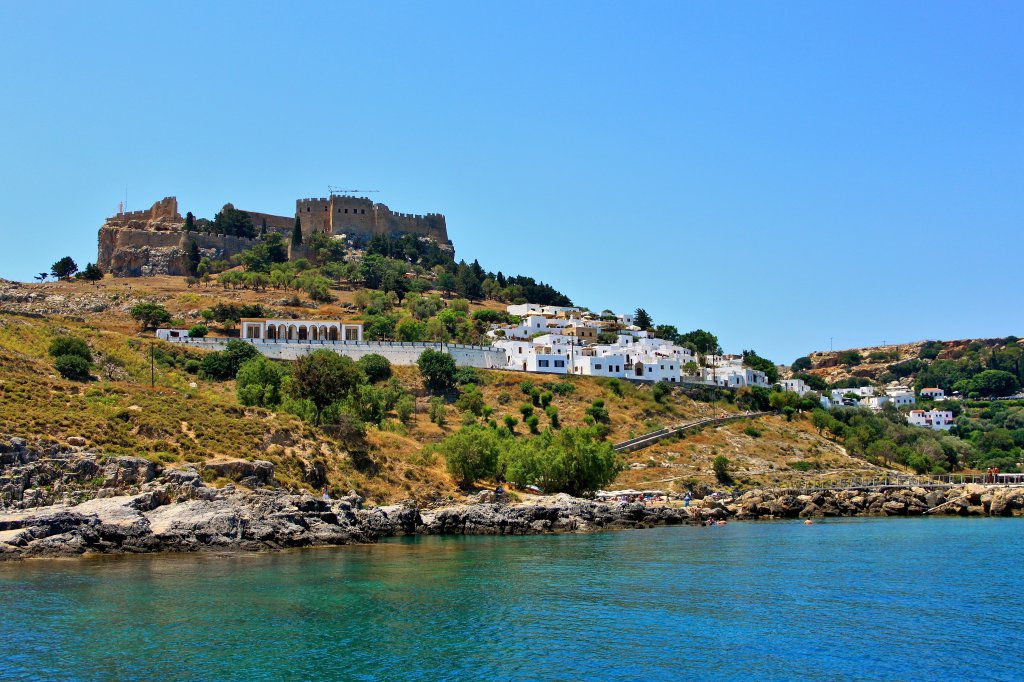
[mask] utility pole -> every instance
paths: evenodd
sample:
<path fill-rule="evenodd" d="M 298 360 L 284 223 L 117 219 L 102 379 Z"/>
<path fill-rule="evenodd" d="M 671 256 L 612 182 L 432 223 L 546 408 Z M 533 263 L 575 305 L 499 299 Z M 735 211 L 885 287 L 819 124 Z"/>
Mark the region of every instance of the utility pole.
<path fill-rule="evenodd" d="M 150 347 L 151 349 L 151 387 L 155 387 L 155 344 L 151 343 Z"/>
<path fill-rule="evenodd" d="M 830 337 L 830 351 L 831 353 L 834 349 L 833 348 L 833 341 L 834 337 Z"/>

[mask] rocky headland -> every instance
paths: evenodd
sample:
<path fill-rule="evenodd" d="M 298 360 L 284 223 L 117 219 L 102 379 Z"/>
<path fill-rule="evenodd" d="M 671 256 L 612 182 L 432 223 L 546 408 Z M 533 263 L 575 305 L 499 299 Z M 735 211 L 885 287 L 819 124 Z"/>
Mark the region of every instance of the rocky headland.
<path fill-rule="evenodd" d="M 421 534 L 513 535 L 583 532 L 729 520 L 854 516 L 907 516 L 929 514 L 1019 516 L 1024 508 L 1024 489 L 970 485 L 946 489 L 894 488 L 875 491 L 828 491 L 806 494 L 784 490 L 752 490 L 736 496 L 708 495 L 687 507 L 601 502 L 562 495 L 535 497 L 518 503 L 487 490 L 463 503 L 443 502 L 427 507 L 410 502 L 389 506 L 367 506 L 355 492 L 336 500 L 278 488 L 271 462 L 236 460 L 165 469 L 144 458 L 106 457 L 84 450 L 80 445 L 33 447 L 20 438 L 0 438 L 0 560 L 76 556 L 91 553 L 128 553 L 221 550 L 251 551 L 375 542 L 384 537 Z M 207 479 L 234 480 L 220 488 L 208 485 Z"/>

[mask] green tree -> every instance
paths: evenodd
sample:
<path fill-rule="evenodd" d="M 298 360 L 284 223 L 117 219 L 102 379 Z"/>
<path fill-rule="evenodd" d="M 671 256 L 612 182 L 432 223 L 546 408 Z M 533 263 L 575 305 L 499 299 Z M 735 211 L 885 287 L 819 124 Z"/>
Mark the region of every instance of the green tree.
<path fill-rule="evenodd" d="M 390 361 L 385 357 L 376 353 L 372 353 L 362 357 L 357 361 L 357 365 L 371 383 L 375 383 L 389 379 L 392 375 L 392 367 Z"/>
<path fill-rule="evenodd" d="M 77 274 L 82 279 L 91 282 L 95 282 L 103 279 L 104 275 L 103 270 L 93 263 L 88 263 L 83 271 Z"/>
<path fill-rule="evenodd" d="M 653 328 L 653 321 L 651 317 L 644 308 L 637 308 L 634 313 L 634 317 L 633 324 L 643 330 L 649 330 Z"/>
<path fill-rule="evenodd" d="M 440 427 L 443 427 L 446 421 L 446 404 L 443 398 L 439 396 L 434 396 L 429 400 L 428 409 L 428 415 L 431 421 Z"/>
<path fill-rule="evenodd" d="M 207 326 L 203 324 L 198 324 L 193 326 L 188 330 L 188 334 L 189 338 L 203 338 L 207 336 L 209 331 Z"/>
<path fill-rule="evenodd" d="M 459 481 L 460 487 L 469 488 L 475 480 L 492 478 L 496 473 L 500 447 L 500 438 L 494 429 L 478 425 L 469 425 L 446 437 L 437 447 L 444 457 L 448 472 Z"/>
<path fill-rule="evenodd" d="M 602 441 L 595 428 L 566 429 L 556 432 L 549 430 L 536 437 L 502 444 L 500 461 L 504 468 L 506 478 L 521 485 L 530 484 L 537 485 L 548 492 L 563 492 L 573 495 L 579 495 L 599 489 L 612 482 L 625 465 L 610 443 Z"/>
<path fill-rule="evenodd" d="M 811 419 L 812 425 L 816 428 L 819 435 L 823 434 L 823 430 L 829 428 L 834 420 L 824 409 L 816 409 L 812 411 Z"/>
<path fill-rule="evenodd" d="M 994 396 L 999 397 L 1013 394 L 1020 386 L 1016 377 L 1009 372 L 1001 370 L 985 370 L 972 377 L 968 382 L 970 392 L 976 392 L 983 396 Z"/>
<path fill-rule="evenodd" d="M 807 356 L 802 356 L 793 361 L 791 367 L 791 371 L 795 373 L 811 369 L 813 366 L 811 359 Z"/>
<path fill-rule="evenodd" d="M 216 214 L 212 226 L 212 233 L 242 237 L 251 239 L 256 237 L 256 230 L 252 222 L 251 216 L 247 212 L 236 209 L 230 205 L 226 205 L 220 212 Z"/>
<path fill-rule="evenodd" d="M 703 355 L 714 354 L 721 354 L 721 348 L 718 341 L 717 336 L 701 329 L 696 330 L 680 335 L 677 340 L 677 343 L 691 348 L 695 351 Z"/>
<path fill-rule="evenodd" d="M 195 218 L 192 212 L 187 212 L 185 219 L 184 227 L 184 231 L 189 232 L 195 231 Z"/>
<path fill-rule="evenodd" d="M 428 389 L 435 391 L 443 391 L 455 386 L 456 366 L 454 358 L 448 354 L 428 348 L 421 353 L 417 361 L 417 365 Z"/>
<path fill-rule="evenodd" d="M 82 357 L 87 363 L 91 363 L 93 359 L 91 350 L 85 341 L 77 337 L 67 336 L 58 336 L 53 339 L 49 345 L 48 352 L 53 358 L 72 355 Z"/>
<path fill-rule="evenodd" d="M 753 350 L 743 350 L 742 355 L 744 365 L 752 368 L 764 372 L 769 383 L 774 384 L 778 382 L 779 376 L 777 366 L 769 360 L 760 356 Z"/>
<path fill-rule="evenodd" d="M 190 240 L 184 264 L 186 272 L 189 276 L 196 276 L 198 271 L 199 264 L 202 259 L 197 242 L 193 240 Z"/>
<path fill-rule="evenodd" d="M 165 324 L 171 320 L 171 316 L 165 307 L 158 304 L 148 303 L 137 303 L 130 310 L 130 316 L 140 324 L 143 331 L 151 327 L 155 327 L 161 324 Z"/>
<path fill-rule="evenodd" d="M 67 379 L 81 381 L 86 381 L 90 379 L 89 369 L 91 364 L 84 358 L 78 355 L 61 355 L 55 359 L 55 368 L 60 375 Z"/>
<path fill-rule="evenodd" d="M 306 354 L 295 361 L 291 386 L 295 398 L 309 400 L 314 405 L 315 411 L 314 424 L 319 426 L 323 410 L 329 405 L 348 396 L 364 379 L 362 373 L 351 358 L 342 356 L 330 350 L 322 349 Z"/>
<path fill-rule="evenodd" d="M 293 227 L 291 239 L 291 243 L 293 247 L 297 247 L 301 245 L 303 240 L 300 217 L 296 216 L 295 222 Z"/>
<path fill-rule="evenodd" d="M 236 375 L 236 391 L 239 402 L 244 405 L 253 406 L 271 407 L 281 404 L 281 387 L 286 371 L 282 365 L 272 361 L 259 354 L 241 365 Z"/>
<path fill-rule="evenodd" d="M 78 271 L 78 267 L 74 260 L 69 256 L 65 256 L 56 262 L 51 266 L 51 275 L 58 280 L 65 280 L 69 279 Z"/>
<path fill-rule="evenodd" d="M 223 351 L 209 353 L 203 357 L 200 366 L 200 374 L 205 378 L 217 380 L 228 380 L 234 378 L 243 364 L 259 355 L 258 351 L 250 344 L 239 340 L 232 340 L 227 342 Z"/>

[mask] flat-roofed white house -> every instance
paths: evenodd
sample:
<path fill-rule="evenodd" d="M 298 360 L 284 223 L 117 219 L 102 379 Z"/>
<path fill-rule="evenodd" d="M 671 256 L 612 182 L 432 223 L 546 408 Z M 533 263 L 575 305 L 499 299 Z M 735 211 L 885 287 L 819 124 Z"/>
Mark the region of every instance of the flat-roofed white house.
<path fill-rule="evenodd" d="M 914 393 L 908 390 L 893 390 L 886 392 L 890 399 L 897 407 L 916 404 L 916 399 Z"/>
<path fill-rule="evenodd" d="M 243 318 L 240 322 L 241 330 L 241 338 L 247 340 L 271 342 L 304 341 L 363 341 L 363 322 L 349 322 L 338 320 L 310 320 Z"/>
<path fill-rule="evenodd" d="M 575 374 L 587 376 L 598 376 L 627 378 L 625 354 L 615 353 L 607 355 L 576 355 L 573 360 Z"/>
<path fill-rule="evenodd" d="M 801 396 L 804 395 L 812 389 L 801 379 L 784 379 L 779 381 L 781 388 L 785 391 L 794 392 Z"/>
<path fill-rule="evenodd" d="M 953 413 L 950 411 L 937 410 L 933 409 L 928 411 L 920 410 L 911 410 L 907 418 L 908 424 L 930 428 L 934 430 L 949 430 L 954 424 Z"/>
<path fill-rule="evenodd" d="M 944 398 L 945 394 L 943 389 L 935 387 L 928 388 L 921 388 L 920 394 L 922 398 L 929 398 L 931 399 Z"/>

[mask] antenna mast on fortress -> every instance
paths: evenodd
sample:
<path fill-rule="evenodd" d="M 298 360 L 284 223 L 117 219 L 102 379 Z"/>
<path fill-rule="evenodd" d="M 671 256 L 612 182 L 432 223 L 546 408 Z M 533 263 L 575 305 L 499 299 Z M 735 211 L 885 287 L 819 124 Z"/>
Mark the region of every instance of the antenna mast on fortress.
<path fill-rule="evenodd" d="M 371 193 L 377 193 L 381 190 L 371 190 L 349 189 L 342 189 L 335 186 L 329 186 L 328 187 L 330 196 L 341 195 L 349 195 Z"/>

